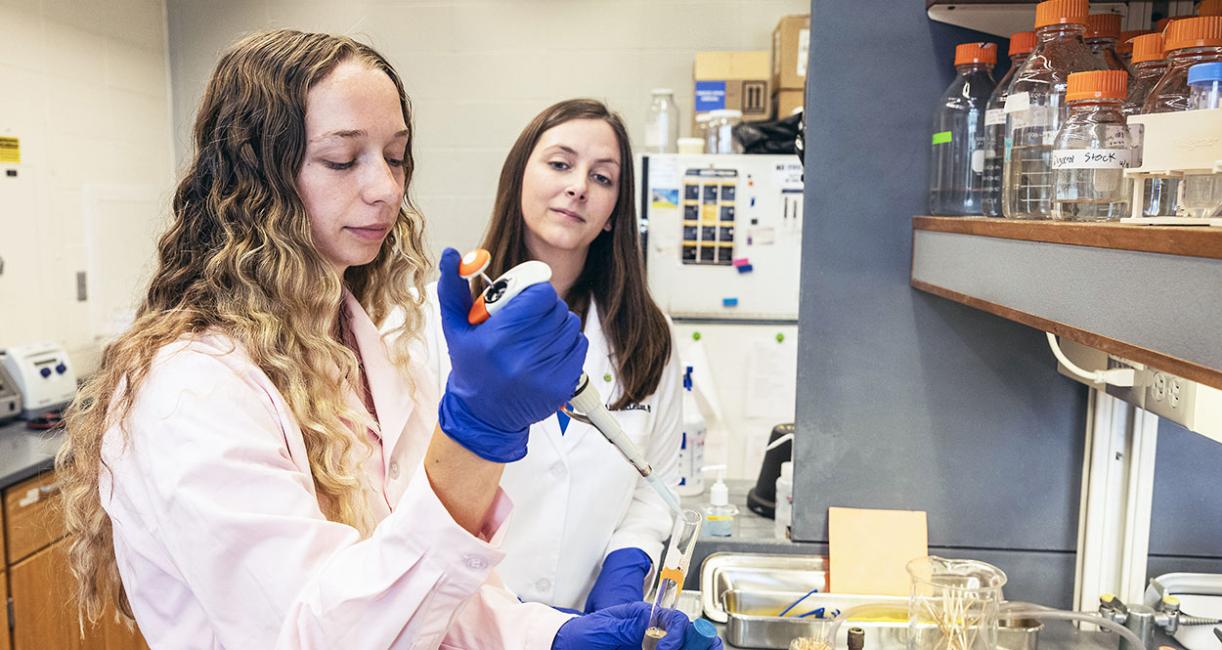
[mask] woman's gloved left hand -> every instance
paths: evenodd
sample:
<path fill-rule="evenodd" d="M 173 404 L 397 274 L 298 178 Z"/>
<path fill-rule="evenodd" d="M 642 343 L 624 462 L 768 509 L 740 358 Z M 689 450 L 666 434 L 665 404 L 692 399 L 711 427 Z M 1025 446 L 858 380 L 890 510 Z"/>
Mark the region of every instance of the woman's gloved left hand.
<path fill-rule="evenodd" d="M 651 604 L 643 601 L 639 601 L 612 607 L 571 619 L 560 628 L 552 644 L 552 650 L 637 650 L 641 647 L 645 631 L 648 626 Z M 686 633 L 691 624 L 686 615 L 676 609 L 661 610 L 660 619 L 667 634 L 657 645 L 657 650 L 682 650 Z M 717 638 L 708 650 L 723 650 L 723 643 Z"/>
<path fill-rule="evenodd" d="M 621 548 L 607 555 L 599 575 L 586 601 L 585 612 L 589 613 L 616 605 L 644 600 L 644 581 L 652 565 L 650 557 L 640 548 Z"/>

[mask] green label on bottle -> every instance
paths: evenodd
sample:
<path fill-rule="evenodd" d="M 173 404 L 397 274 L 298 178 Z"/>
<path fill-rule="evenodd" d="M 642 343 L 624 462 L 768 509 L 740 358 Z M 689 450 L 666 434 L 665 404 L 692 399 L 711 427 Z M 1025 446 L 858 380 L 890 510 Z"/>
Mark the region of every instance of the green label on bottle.
<path fill-rule="evenodd" d="M 932 138 L 932 144 L 935 145 L 949 143 L 952 141 L 952 131 L 943 131 L 939 132 L 933 133 Z"/>

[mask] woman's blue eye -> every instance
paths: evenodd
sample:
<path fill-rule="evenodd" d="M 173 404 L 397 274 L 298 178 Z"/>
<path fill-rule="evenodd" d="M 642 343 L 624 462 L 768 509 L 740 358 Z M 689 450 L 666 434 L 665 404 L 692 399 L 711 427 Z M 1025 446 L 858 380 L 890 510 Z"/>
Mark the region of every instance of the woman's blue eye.
<path fill-rule="evenodd" d="M 386 160 L 389 165 L 396 167 L 402 167 L 405 161 L 402 159 L 387 158 Z"/>
<path fill-rule="evenodd" d="M 324 161 L 324 165 L 330 169 L 337 170 L 346 170 L 351 168 L 354 164 L 356 160 L 350 160 L 352 161 L 342 162 L 342 163 L 330 161 Z"/>
<path fill-rule="evenodd" d="M 568 163 L 561 161 L 550 161 L 548 164 L 554 169 L 562 171 L 568 169 L 569 167 Z"/>
<path fill-rule="evenodd" d="M 608 177 L 604 175 L 600 174 L 594 174 L 595 181 L 602 185 L 609 186 L 613 185 L 613 181 Z"/>

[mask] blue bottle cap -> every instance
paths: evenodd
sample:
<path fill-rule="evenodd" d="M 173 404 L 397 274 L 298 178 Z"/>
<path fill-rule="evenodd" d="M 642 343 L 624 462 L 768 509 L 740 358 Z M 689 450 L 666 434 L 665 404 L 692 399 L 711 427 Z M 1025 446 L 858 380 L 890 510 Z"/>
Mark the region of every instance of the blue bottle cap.
<path fill-rule="evenodd" d="M 685 634 L 683 650 L 706 650 L 712 645 L 713 641 L 717 636 L 715 626 L 709 621 L 703 618 L 699 618 L 694 621 Z"/>
<path fill-rule="evenodd" d="M 1194 65 L 1189 68 L 1188 75 L 1188 84 L 1192 85 L 1209 83 L 1211 82 L 1222 81 L 1222 62 L 1208 62 Z"/>

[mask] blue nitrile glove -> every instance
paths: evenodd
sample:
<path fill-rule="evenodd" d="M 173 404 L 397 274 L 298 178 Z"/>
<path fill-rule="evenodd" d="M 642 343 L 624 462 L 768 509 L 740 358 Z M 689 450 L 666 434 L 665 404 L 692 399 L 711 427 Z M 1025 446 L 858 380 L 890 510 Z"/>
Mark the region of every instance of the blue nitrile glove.
<path fill-rule="evenodd" d="M 460 257 L 456 250 L 447 247 L 440 260 L 441 275 L 437 286 L 442 326 L 453 367 L 439 405 L 439 427 L 459 444 L 486 460 L 503 463 L 518 460 L 525 455 L 530 424 L 546 419 L 571 397 L 581 374 L 588 344 L 581 331 L 580 321 L 559 298 L 549 282 L 528 286 L 486 322 L 472 327 L 467 320 L 472 302 L 468 282 L 458 274 Z"/>
<path fill-rule="evenodd" d="M 612 607 L 571 619 L 560 627 L 552 644 L 552 650 L 640 650 L 647 625 L 652 604 L 642 601 Z M 684 647 L 685 636 L 691 624 L 686 615 L 677 610 L 667 609 L 660 612 L 667 635 L 657 645 L 658 650 L 680 650 Z M 713 650 L 721 650 L 724 644 L 717 638 L 709 648 Z"/>
<path fill-rule="evenodd" d="M 597 579 L 586 601 L 585 612 L 589 613 L 616 605 L 644 600 L 644 580 L 652 565 L 650 557 L 640 548 L 621 548 L 607 555 Z"/>

